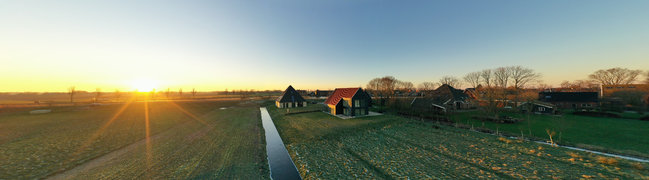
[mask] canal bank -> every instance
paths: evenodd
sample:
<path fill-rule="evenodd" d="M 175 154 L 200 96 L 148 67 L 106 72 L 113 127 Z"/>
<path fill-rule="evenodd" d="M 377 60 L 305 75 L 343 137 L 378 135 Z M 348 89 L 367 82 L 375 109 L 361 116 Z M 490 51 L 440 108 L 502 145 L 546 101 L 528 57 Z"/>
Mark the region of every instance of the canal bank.
<path fill-rule="evenodd" d="M 266 142 L 266 148 L 270 171 L 271 177 L 273 179 L 283 180 L 288 179 L 301 179 L 300 175 L 290 156 L 287 151 L 279 134 L 266 108 L 262 106 L 260 109 L 263 127 L 265 132 Z"/>

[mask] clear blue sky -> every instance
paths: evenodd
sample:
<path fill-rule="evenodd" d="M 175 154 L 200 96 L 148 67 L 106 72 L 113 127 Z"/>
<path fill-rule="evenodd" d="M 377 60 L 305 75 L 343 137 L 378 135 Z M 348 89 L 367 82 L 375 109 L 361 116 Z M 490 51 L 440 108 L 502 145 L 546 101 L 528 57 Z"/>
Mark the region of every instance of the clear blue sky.
<path fill-rule="evenodd" d="M 201 90 L 246 89 L 284 89 L 289 83 L 300 89 L 323 89 L 351 86 L 364 86 L 371 78 L 388 75 L 417 84 L 423 81 L 436 81 L 443 75 L 462 76 L 468 72 L 501 66 L 520 65 L 532 68 L 543 74 L 544 83 L 557 84 L 563 80 L 585 79 L 589 73 L 598 69 L 618 67 L 649 70 L 649 1 L 595 1 L 591 0 L 555 1 L 528 0 L 524 1 L 330 1 L 108 1 L 80 1 L 0 1 L 0 85 L 0 91 L 64 91 L 68 86 L 75 85 L 80 89 L 92 90 L 96 87 L 129 89 L 132 79 L 148 79 L 156 82 L 158 88 L 197 88 Z"/>

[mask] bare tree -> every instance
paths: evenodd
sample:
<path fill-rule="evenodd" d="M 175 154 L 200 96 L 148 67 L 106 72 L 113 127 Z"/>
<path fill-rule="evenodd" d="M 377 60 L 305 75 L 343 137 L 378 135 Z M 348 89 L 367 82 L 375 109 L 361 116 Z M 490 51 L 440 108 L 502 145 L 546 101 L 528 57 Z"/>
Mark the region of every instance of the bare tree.
<path fill-rule="evenodd" d="M 465 82 L 469 84 L 472 88 L 477 88 L 481 81 L 481 72 L 472 72 L 467 74 L 466 74 L 463 78 Z"/>
<path fill-rule="evenodd" d="M 485 85 L 490 88 L 492 86 L 493 78 L 493 73 L 491 69 L 487 69 L 482 71 L 481 70 L 480 76 L 482 80 L 481 82 Z"/>
<path fill-rule="evenodd" d="M 527 98 L 521 98 L 521 92 L 523 92 L 523 88 L 530 82 L 532 82 L 537 80 L 542 76 L 531 69 L 518 66 L 510 66 L 512 67 L 508 67 L 511 77 L 514 89 L 515 96 L 514 101 L 514 105 L 518 107 L 520 101 Z"/>
<path fill-rule="evenodd" d="M 645 75 L 646 76 L 645 83 L 645 84 L 649 84 L 649 71 L 647 71 Z"/>
<path fill-rule="evenodd" d="M 374 94 L 378 94 L 379 89 L 381 82 L 380 83 L 380 78 L 375 78 L 371 80 L 370 80 L 366 86 L 366 90 L 373 92 Z"/>
<path fill-rule="evenodd" d="M 510 78 L 512 77 L 511 68 L 507 67 L 499 67 L 494 70 L 494 79 L 495 85 L 501 88 L 507 88 L 509 81 Z"/>
<path fill-rule="evenodd" d="M 166 98 L 169 99 L 170 97 L 171 91 L 170 93 L 170 88 L 167 88 L 166 92 L 165 93 Z"/>
<path fill-rule="evenodd" d="M 440 77 L 439 83 L 443 85 L 444 84 L 446 84 L 453 87 L 457 87 L 461 86 L 461 82 L 458 78 L 451 76 L 445 76 L 441 78 Z"/>
<path fill-rule="evenodd" d="M 96 88 L 94 100 L 96 102 L 98 102 L 100 98 L 101 94 L 101 90 L 100 88 Z"/>
<path fill-rule="evenodd" d="M 573 82 L 576 85 L 580 88 L 599 88 L 599 86 L 596 81 L 592 80 L 577 80 Z"/>
<path fill-rule="evenodd" d="M 517 89 L 521 89 L 530 82 L 532 82 L 537 80 L 542 76 L 538 73 L 534 72 L 534 70 L 527 68 L 526 68 L 519 66 L 511 66 L 513 67 L 509 67 L 511 78 L 514 84 L 514 88 Z"/>
<path fill-rule="evenodd" d="M 418 85 L 418 90 L 421 91 L 427 91 L 434 90 L 435 87 L 437 87 L 437 84 L 432 82 L 423 82 Z"/>
<path fill-rule="evenodd" d="M 117 102 L 118 100 L 119 102 L 120 96 L 121 98 L 121 94 L 120 90 L 116 89 L 115 88 L 114 96 Z"/>
<path fill-rule="evenodd" d="M 494 87 L 495 83 L 495 79 L 493 70 L 491 69 L 485 69 L 480 72 L 481 81 L 483 84 L 483 88 L 477 90 L 482 96 L 481 99 L 485 100 L 488 104 L 484 107 L 484 112 L 488 114 L 495 114 L 498 105 L 496 101 L 496 88 Z"/>
<path fill-rule="evenodd" d="M 597 81 L 603 85 L 613 85 L 630 84 L 634 82 L 642 72 L 641 70 L 634 70 L 623 68 L 615 67 L 617 68 L 612 68 L 604 70 L 600 70 L 596 71 L 592 74 L 589 75 L 589 79 L 590 78 Z"/>
<path fill-rule="evenodd" d="M 409 92 L 413 90 L 414 90 L 414 86 L 412 82 L 402 81 L 400 81 L 396 84 L 398 84 L 398 89 L 400 89 L 400 90 L 405 92 Z"/>
<path fill-rule="evenodd" d="M 182 88 L 179 88 L 178 95 L 179 93 L 179 98 L 182 98 L 183 91 L 182 93 Z"/>
<path fill-rule="evenodd" d="M 197 92 L 194 87 L 193 89 L 192 87 L 191 95 L 192 93 L 192 98 L 195 98 L 195 96 Z"/>
<path fill-rule="evenodd" d="M 384 76 L 386 77 L 377 78 L 370 80 L 366 87 L 372 92 L 380 97 L 381 101 L 380 103 L 381 105 L 385 105 L 385 101 L 391 97 L 394 93 L 395 87 L 396 89 L 398 82 L 400 81 L 395 78 L 391 76 Z"/>
<path fill-rule="evenodd" d="M 383 97 L 388 97 L 394 94 L 394 90 L 397 88 L 399 81 L 395 78 L 391 76 L 384 76 L 386 77 L 372 79 L 367 85 L 367 89 L 371 89 L 371 90 L 375 91 L 375 93 Z"/>
<path fill-rule="evenodd" d="M 593 80 L 576 80 L 572 82 L 568 81 L 564 81 L 559 85 L 563 88 L 579 89 L 592 88 L 598 88 L 597 82 L 596 82 Z"/>
<path fill-rule="evenodd" d="M 574 87 L 573 84 L 569 81 L 565 80 L 561 82 L 560 85 L 561 88 L 570 88 Z"/>
<path fill-rule="evenodd" d="M 154 99 L 155 98 L 156 90 L 154 87 L 149 93 L 150 95 L 150 99 Z"/>
<path fill-rule="evenodd" d="M 391 76 L 387 76 L 380 79 L 380 88 L 384 95 L 388 96 L 388 97 L 394 94 L 394 91 L 399 81 L 395 78 Z"/>
<path fill-rule="evenodd" d="M 68 93 L 70 97 L 70 102 L 73 103 L 74 103 L 73 99 L 75 94 L 76 94 L 76 90 L 75 92 L 76 87 L 74 86 L 72 86 L 68 88 Z"/>
<path fill-rule="evenodd" d="M 553 87 L 548 84 L 543 83 L 539 83 L 536 88 L 540 90 L 543 90 L 552 88 Z"/>

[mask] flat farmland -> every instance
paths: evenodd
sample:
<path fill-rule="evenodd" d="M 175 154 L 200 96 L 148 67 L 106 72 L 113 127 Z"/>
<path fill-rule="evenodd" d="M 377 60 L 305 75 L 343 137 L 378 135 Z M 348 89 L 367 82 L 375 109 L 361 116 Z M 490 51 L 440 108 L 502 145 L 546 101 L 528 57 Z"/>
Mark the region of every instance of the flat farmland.
<path fill-rule="evenodd" d="M 172 178 L 230 178 L 263 179 L 268 178 L 268 168 L 266 160 L 265 145 L 258 108 L 256 104 L 244 104 L 237 101 L 190 101 L 186 102 L 137 102 L 120 105 L 112 105 L 88 107 L 60 107 L 52 109 L 52 113 L 44 114 L 30 114 L 26 111 L 13 111 L 0 114 L 0 162 L 0 179 L 26 179 L 41 178 L 64 179 L 89 179 Z"/>
<path fill-rule="evenodd" d="M 283 115 L 275 108 L 276 113 L 271 113 L 290 154 L 300 173 L 306 179 L 333 179 L 349 177 L 356 178 L 376 178 L 380 179 L 403 178 L 426 179 L 436 178 L 449 179 L 543 179 L 560 178 L 564 179 L 589 178 L 601 178 L 640 179 L 649 177 L 648 164 L 628 161 L 621 159 L 612 158 L 519 140 L 499 137 L 432 123 L 423 123 L 395 116 L 378 116 L 343 120 L 335 118 L 321 112 Z M 319 130 L 312 130 L 313 125 L 320 128 L 329 127 Z"/>

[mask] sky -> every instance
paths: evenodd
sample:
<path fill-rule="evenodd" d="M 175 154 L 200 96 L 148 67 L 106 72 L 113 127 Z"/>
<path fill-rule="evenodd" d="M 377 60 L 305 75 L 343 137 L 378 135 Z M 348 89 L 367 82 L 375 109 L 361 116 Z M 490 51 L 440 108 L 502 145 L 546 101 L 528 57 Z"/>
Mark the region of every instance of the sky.
<path fill-rule="evenodd" d="M 470 72 L 503 66 L 518 65 L 530 68 L 542 74 L 543 83 L 557 86 L 561 81 L 583 79 L 596 70 L 616 67 L 649 70 L 649 1 L 547 0 L 478 0 L 366 1 L 362 0 L 290 1 L 259 0 L 229 1 L 121 1 L 117 0 L 105 1 L 10 1 L 0 0 L 0 92 L 21 92 L 66 91 L 68 87 L 75 86 L 80 90 L 133 90 L 141 81 L 160 89 L 195 88 L 200 91 L 221 91 L 227 89 L 283 89 L 290 84 L 299 89 L 332 89 L 338 87 L 364 87 L 371 78 L 389 75 L 416 84 L 426 81 L 435 81 L 446 75 L 460 77 Z"/>

